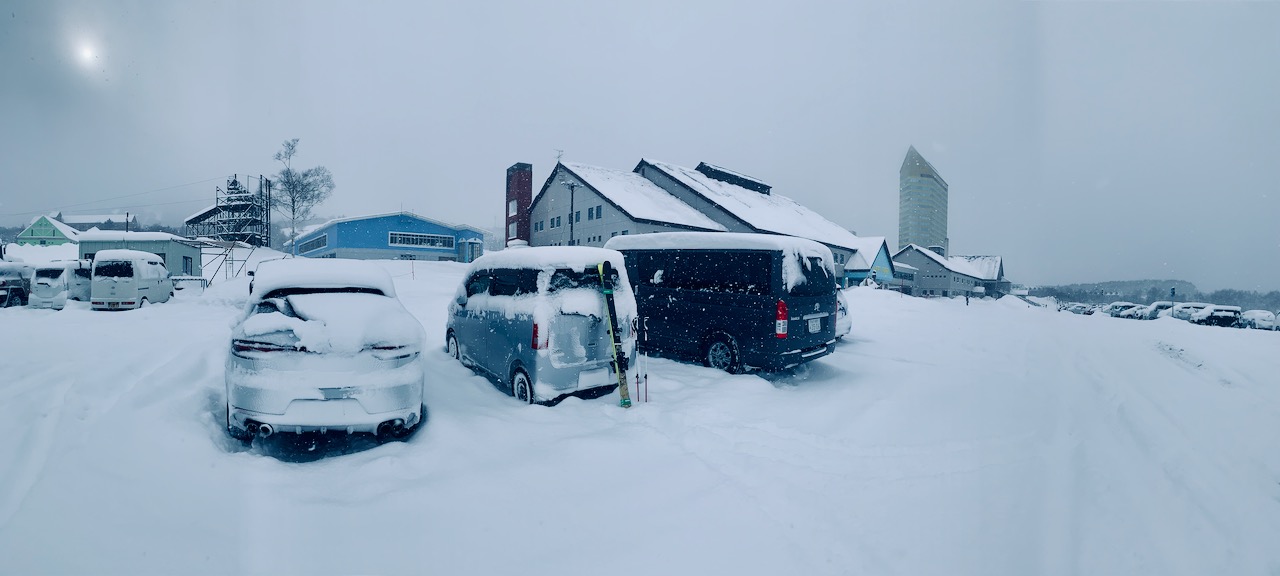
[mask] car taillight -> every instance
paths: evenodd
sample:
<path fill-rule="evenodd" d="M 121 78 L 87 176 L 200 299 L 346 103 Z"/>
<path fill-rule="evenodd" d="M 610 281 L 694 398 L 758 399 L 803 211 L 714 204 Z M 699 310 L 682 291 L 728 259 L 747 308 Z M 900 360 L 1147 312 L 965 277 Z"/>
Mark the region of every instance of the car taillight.
<path fill-rule="evenodd" d="M 788 309 L 785 301 L 778 299 L 776 307 L 775 338 L 786 339 L 788 331 Z"/>
<path fill-rule="evenodd" d="M 270 352 L 293 351 L 306 351 L 293 346 L 247 340 L 241 340 L 237 339 L 232 341 L 232 347 L 234 352 Z"/>
<path fill-rule="evenodd" d="M 539 325 L 536 323 L 534 323 L 532 331 L 532 340 L 531 345 L 534 350 L 538 350 L 542 348 L 541 344 L 540 335 Z"/>

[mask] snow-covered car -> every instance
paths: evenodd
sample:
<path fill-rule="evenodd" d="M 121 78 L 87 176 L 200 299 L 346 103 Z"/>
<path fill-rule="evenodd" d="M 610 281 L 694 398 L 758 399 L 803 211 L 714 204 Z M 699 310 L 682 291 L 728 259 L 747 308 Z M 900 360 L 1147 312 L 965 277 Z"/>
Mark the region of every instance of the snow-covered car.
<path fill-rule="evenodd" d="M 1265 330 L 1277 330 L 1274 313 L 1266 310 L 1250 310 L 1242 313 L 1240 319 L 1240 327 Z"/>
<path fill-rule="evenodd" d="M 383 438 L 405 438 L 425 419 L 426 408 L 423 402 L 425 374 L 421 355 L 424 338 L 422 325 L 401 305 L 389 274 L 373 263 L 352 260 L 294 258 L 262 262 L 255 272 L 248 305 L 232 331 L 225 375 L 228 435 L 240 440 L 277 433 L 327 432 L 374 433 Z"/>
<path fill-rule="evenodd" d="M 1190 321 L 1191 315 L 1211 305 L 1207 303 L 1195 302 L 1176 303 L 1171 309 L 1170 316 L 1178 319 Z"/>
<path fill-rule="evenodd" d="M 1163 311 L 1171 309 L 1174 304 L 1170 301 L 1156 301 L 1149 305 L 1140 307 L 1136 312 L 1136 318 L 1144 320 L 1153 320 L 1160 316 Z"/>
<path fill-rule="evenodd" d="M 151 304 L 167 302 L 174 294 L 174 288 L 168 271 L 164 265 L 164 258 L 149 252 L 127 249 L 110 249 L 97 252 L 93 260 L 90 302 L 93 310 L 121 310 L 136 309 Z"/>
<path fill-rule="evenodd" d="M 1236 326 L 1241 316 L 1241 308 L 1237 306 L 1215 305 L 1209 305 L 1191 314 L 1189 320 L 1194 324 L 1221 326 L 1227 327 Z"/>
<path fill-rule="evenodd" d="M 1121 312 L 1132 307 L 1137 306 L 1135 303 L 1124 301 L 1117 301 L 1106 305 L 1100 308 L 1100 312 L 1101 312 L 1110 316 L 1115 317 Z"/>
<path fill-rule="evenodd" d="M 1140 305 L 1134 305 L 1126 308 L 1120 309 L 1118 313 L 1112 314 L 1115 316 L 1121 318 L 1134 319 L 1138 319 L 1141 312 L 1145 310 L 1146 306 Z"/>
<path fill-rule="evenodd" d="M 836 289 L 837 303 L 837 310 L 835 336 L 837 339 L 841 339 L 852 331 L 852 322 L 848 308 L 848 301 L 842 290 Z"/>
<path fill-rule="evenodd" d="M 12 306 L 26 306 L 29 296 L 33 269 L 30 265 L 14 262 L 0 262 L 0 308 Z"/>
<path fill-rule="evenodd" d="M 492 380 L 503 390 L 524 403 L 553 403 L 569 395 L 601 395 L 619 384 L 613 368 L 613 348 L 610 338 L 607 311 L 597 266 L 608 261 L 616 272 L 613 293 L 619 342 L 622 346 L 623 368 L 635 357 L 635 336 L 631 328 L 636 315 L 636 305 L 621 253 L 589 246 L 511 248 L 483 255 L 473 262 L 449 307 L 445 338 L 447 354 Z"/>
<path fill-rule="evenodd" d="M 1081 303 L 1074 303 L 1066 306 L 1065 310 L 1075 314 L 1083 315 L 1092 314 L 1093 310 L 1091 306 Z"/>
<path fill-rule="evenodd" d="M 90 266 L 88 261 L 72 260 L 74 261 L 57 261 L 37 266 L 34 272 L 28 306 L 35 308 L 63 309 L 68 300 L 84 301 L 89 299 L 90 289 Z"/>

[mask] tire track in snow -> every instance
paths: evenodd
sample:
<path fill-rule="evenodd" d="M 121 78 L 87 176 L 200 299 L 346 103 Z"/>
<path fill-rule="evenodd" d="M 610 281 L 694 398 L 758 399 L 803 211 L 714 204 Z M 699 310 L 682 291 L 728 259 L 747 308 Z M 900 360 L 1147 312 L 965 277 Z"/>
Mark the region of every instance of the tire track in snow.
<path fill-rule="evenodd" d="M 61 421 L 68 393 L 73 386 L 73 380 L 68 374 L 68 378 L 52 379 L 39 378 L 39 381 L 60 381 L 46 410 L 35 427 L 26 428 L 27 432 L 20 437 L 18 455 L 12 466 L 6 466 L 5 483 L 9 485 L 0 496 L 0 533 L 4 530 L 27 496 L 40 478 L 49 459 Z M 59 373 L 63 370 L 52 370 L 51 375 Z"/>

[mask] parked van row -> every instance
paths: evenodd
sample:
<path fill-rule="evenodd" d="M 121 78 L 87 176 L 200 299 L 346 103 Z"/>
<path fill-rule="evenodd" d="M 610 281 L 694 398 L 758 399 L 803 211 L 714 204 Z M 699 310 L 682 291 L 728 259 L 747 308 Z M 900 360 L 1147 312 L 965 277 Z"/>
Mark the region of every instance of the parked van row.
<path fill-rule="evenodd" d="M 613 238 L 605 247 L 514 247 L 483 255 L 472 262 L 449 304 L 445 332 L 445 352 L 521 402 L 552 404 L 569 395 L 591 397 L 610 393 L 618 383 L 618 372 L 634 365 L 638 352 L 696 361 L 729 372 L 792 367 L 832 353 L 841 321 L 831 251 L 818 243 L 789 236 L 720 233 L 660 233 Z M 398 303 L 390 276 L 374 264 L 340 259 L 289 259 L 261 263 L 254 274 L 249 304 L 233 331 L 226 372 L 228 435 L 241 440 L 283 432 L 325 431 L 372 432 L 387 438 L 402 437 L 425 421 L 421 325 Z M 612 293 L 617 331 L 611 338 L 606 293 Z"/>
<path fill-rule="evenodd" d="M 89 301 L 93 310 L 121 310 L 136 309 L 152 303 L 166 302 L 175 294 L 175 285 L 161 258 L 156 254 L 134 250 L 104 250 L 95 254 L 94 260 L 62 260 L 39 264 L 0 262 L 0 307 L 13 306 L 25 306 L 62 310 L 68 301 Z"/>

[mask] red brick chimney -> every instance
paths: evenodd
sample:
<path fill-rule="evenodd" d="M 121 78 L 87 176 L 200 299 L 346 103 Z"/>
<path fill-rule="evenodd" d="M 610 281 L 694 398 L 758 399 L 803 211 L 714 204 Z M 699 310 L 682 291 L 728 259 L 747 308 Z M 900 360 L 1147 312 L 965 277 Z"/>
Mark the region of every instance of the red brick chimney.
<path fill-rule="evenodd" d="M 530 217 L 529 210 L 532 199 L 532 166 L 528 163 L 516 163 L 507 169 L 506 184 L 506 203 L 503 210 L 506 215 L 506 223 L 505 238 L 508 243 L 512 240 L 523 240 L 527 243 L 530 239 Z"/>

